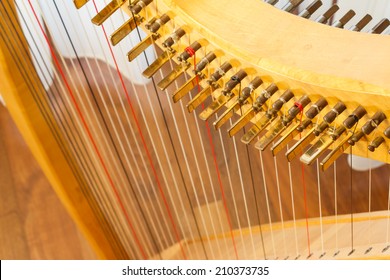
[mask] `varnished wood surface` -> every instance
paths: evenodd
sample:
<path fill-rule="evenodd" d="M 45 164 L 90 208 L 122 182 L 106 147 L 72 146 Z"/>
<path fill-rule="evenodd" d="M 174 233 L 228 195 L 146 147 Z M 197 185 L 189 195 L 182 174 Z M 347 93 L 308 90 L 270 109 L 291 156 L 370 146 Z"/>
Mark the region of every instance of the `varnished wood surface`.
<path fill-rule="evenodd" d="M 67 213 L 56 195 L 14 124 L 8 112 L 4 107 L 0 105 L 0 259 L 95 259 L 96 256 Z"/>

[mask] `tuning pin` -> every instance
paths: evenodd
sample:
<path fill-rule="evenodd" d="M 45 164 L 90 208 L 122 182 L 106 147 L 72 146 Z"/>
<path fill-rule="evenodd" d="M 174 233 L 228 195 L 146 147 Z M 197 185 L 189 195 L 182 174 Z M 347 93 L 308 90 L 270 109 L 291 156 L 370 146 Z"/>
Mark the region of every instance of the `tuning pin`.
<path fill-rule="evenodd" d="M 363 125 L 359 132 L 357 132 L 351 137 L 349 141 L 348 140 L 349 145 L 354 146 L 356 142 L 358 142 L 362 137 L 370 135 L 374 129 L 375 129 L 386 119 L 386 115 L 382 112 L 381 113 L 380 111 L 375 113 L 373 117 Z"/>
<path fill-rule="evenodd" d="M 337 116 L 343 112 L 346 108 L 342 102 L 338 102 L 324 117 L 324 121 L 319 125 L 313 128 L 303 137 L 286 152 L 287 160 L 291 162 L 294 158 L 302 153 L 304 148 L 308 146 L 311 142 L 327 128 L 329 127 L 329 124 L 333 122 Z"/>
<path fill-rule="evenodd" d="M 304 108 L 311 102 L 310 98 L 306 95 L 304 95 L 296 102 L 294 104 L 288 111 L 287 115 L 280 117 L 280 119 L 272 125 L 268 132 L 256 143 L 255 147 L 263 151 L 282 133 L 287 129 L 299 113 L 303 113 Z"/>
<path fill-rule="evenodd" d="M 347 24 L 356 14 L 353 10 L 349 10 L 341 19 L 335 22 L 335 23 L 331 26 L 339 28 L 344 28 L 345 24 Z"/>
<path fill-rule="evenodd" d="M 232 117 L 237 110 L 242 106 L 247 103 L 248 97 L 249 99 L 252 95 L 253 91 L 259 87 L 263 82 L 261 78 L 257 76 L 252 80 L 248 86 L 244 88 L 240 94 L 234 97 L 234 101 L 232 105 L 221 115 L 219 117 L 214 123 L 214 125 L 215 129 L 219 129 L 228 119 Z"/>
<path fill-rule="evenodd" d="M 350 129 L 357 124 L 360 119 L 367 113 L 365 109 L 361 106 L 358 106 L 351 115 L 346 118 L 341 126 L 334 130 L 330 128 L 329 132 L 321 136 L 320 139 L 301 156 L 301 161 L 309 165 L 315 161 L 318 157 L 328 149 L 331 144 L 341 136 L 346 130 L 346 129 Z M 343 143 L 347 143 L 348 140 L 344 139 Z M 349 139 L 352 134 L 351 134 L 346 138 Z"/>
<path fill-rule="evenodd" d="M 372 16 L 368 14 L 366 15 L 355 25 L 350 28 L 351 31 L 355 31 L 359 32 L 360 31 L 372 20 Z"/>
<path fill-rule="evenodd" d="M 264 110 L 263 106 L 270 97 L 277 91 L 278 91 L 278 87 L 276 86 L 277 85 L 273 83 L 260 93 L 260 94 L 256 99 L 251 108 L 247 111 L 229 128 L 228 132 L 230 137 L 234 136 L 237 132 L 245 126 L 252 118 L 256 116 L 256 114 Z"/>
<path fill-rule="evenodd" d="M 187 104 L 187 108 L 190 113 L 193 111 L 201 104 L 205 101 L 207 97 L 211 95 L 216 89 L 220 87 L 219 81 L 231 68 L 232 70 L 232 64 L 231 66 L 230 62 L 225 62 L 215 71 L 207 81 L 207 85 Z"/>
<path fill-rule="evenodd" d="M 86 4 L 89 0 L 73 0 L 74 4 L 75 5 L 77 9 L 79 9 Z"/>
<path fill-rule="evenodd" d="M 347 129 L 351 129 L 363 116 L 367 114 L 367 112 L 362 106 L 358 106 L 353 113 L 349 116 L 347 118 L 343 123 L 343 125 L 339 126 L 331 135 L 331 137 L 334 141 L 338 139 Z"/>
<path fill-rule="evenodd" d="M 241 139 L 242 143 L 249 144 L 254 141 L 259 134 L 274 120 L 276 119 L 278 115 L 277 114 L 281 109 L 283 105 L 287 103 L 290 99 L 294 97 L 294 94 L 288 88 L 279 98 L 279 99 L 274 102 L 269 110 L 257 121 L 255 123 L 252 127 Z"/>
<path fill-rule="evenodd" d="M 307 110 L 305 114 L 307 118 L 301 122 L 298 123 L 293 126 L 280 140 L 275 143 L 271 149 L 273 156 L 275 156 L 292 140 L 299 134 L 313 124 L 313 120 L 328 104 L 327 100 L 325 98 L 321 97 L 321 98 Z"/>
<path fill-rule="evenodd" d="M 376 25 L 375 25 L 369 33 L 376 34 L 380 34 L 386 30 L 389 25 L 390 27 L 390 21 L 387 19 L 383 19 Z"/>
<path fill-rule="evenodd" d="M 151 34 L 147 36 L 131 50 L 129 51 L 127 55 L 130 62 L 134 60 L 137 57 L 144 51 L 146 50 L 146 48 L 153 44 L 154 41 L 158 39 L 160 35 L 157 31 L 164 25 L 168 22 L 170 21 L 170 16 L 167 14 L 163 14 L 160 18 L 156 19 L 155 18 L 151 21 L 149 23 L 145 24 L 145 26 L 151 33 Z"/>
<path fill-rule="evenodd" d="M 328 9 L 324 14 L 318 17 L 315 21 L 319 23 L 326 23 L 329 19 L 331 17 L 339 10 L 339 6 L 338 5 L 334 5 Z"/>
<path fill-rule="evenodd" d="M 112 0 L 109 4 L 102 9 L 96 16 L 91 19 L 92 23 L 99 26 L 104 23 L 105 19 L 106 20 L 117 10 L 127 1 L 125 0 Z"/>
<path fill-rule="evenodd" d="M 202 73 L 202 72 L 206 66 L 212 62 L 217 57 L 215 53 L 213 52 L 209 52 L 204 58 L 197 63 L 193 73 L 196 74 L 189 79 L 188 79 L 185 84 L 178 89 L 172 96 L 173 100 L 175 103 L 179 101 L 182 97 L 190 91 L 197 85 L 199 85 L 199 81 L 203 79 L 205 77 Z"/>
<path fill-rule="evenodd" d="M 223 106 L 235 96 L 235 95 L 232 91 L 246 76 L 247 78 L 247 73 L 243 70 L 239 70 L 236 74 L 232 76 L 228 82 L 226 84 L 224 88 L 221 92 L 221 95 L 212 102 L 205 110 L 200 113 L 199 117 L 203 120 L 207 120 L 213 115 Z"/>
<path fill-rule="evenodd" d="M 184 29 L 183 28 L 179 28 L 173 32 L 162 44 L 162 46 L 167 49 L 141 74 L 147 78 L 151 78 L 163 65 L 169 61 L 176 51 L 172 48 L 173 45 L 180 40 L 180 38 L 184 36 L 186 33 Z"/>
<path fill-rule="evenodd" d="M 271 5 L 274 5 L 280 1 L 278 0 L 266 0 L 265 2 Z"/>
<path fill-rule="evenodd" d="M 372 152 L 373 152 L 386 140 L 381 136 L 379 136 L 375 138 L 368 146 L 368 150 Z"/>
<path fill-rule="evenodd" d="M 317 0 L 313 2 L 302 11 L 298 16 L 305 18 L 310 18 L 311 15 L 316 11 L 323 5 L 322 1 L 318 0 Z"/>
<path fill-rule="evenodd" d="M 289 0 L 289 2 L 285 4 L 282 8 L 282 10 L 286 11 L 287 12 L 291 12 L 304 1 L 302 0 Z"/>

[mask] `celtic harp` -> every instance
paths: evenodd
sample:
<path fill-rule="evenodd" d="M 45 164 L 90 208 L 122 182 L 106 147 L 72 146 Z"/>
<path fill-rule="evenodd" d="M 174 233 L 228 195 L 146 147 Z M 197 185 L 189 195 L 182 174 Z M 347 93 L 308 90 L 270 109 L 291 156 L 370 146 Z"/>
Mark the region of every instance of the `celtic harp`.
<path fill-rule="evenodd" d="M 10 113 L 62 202 L 101 258 L 110 259 L 381 259 L 390 257 L 390 198 L 389 194 L 390 106 L 390 37 L 386 34 L 390 23 L 382 13 L 379 18 L 370 15 L 376 10 L 389 12 L 390 5 L 384 1 L 372 1 L 352 7 L 356 1 L 326 1 L 138 0 L 11 1 L 0 1 L 0 92 Z"/>

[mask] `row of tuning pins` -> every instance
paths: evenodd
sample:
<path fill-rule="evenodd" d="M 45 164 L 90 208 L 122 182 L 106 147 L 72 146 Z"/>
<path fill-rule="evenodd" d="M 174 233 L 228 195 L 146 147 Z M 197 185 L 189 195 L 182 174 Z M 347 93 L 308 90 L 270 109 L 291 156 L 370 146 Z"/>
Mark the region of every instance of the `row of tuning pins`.
<path fill-rule="evenodd" d="M 324 3 L 320 0 L 316 0 L 311 2 L 308 6 L 304 7 L 302 11 L 298 13 L 298 16 L 309 19 Z M 336 4 L 334 4 L 322 14 L 313 20 L 317 22 L 325 24 L 329 24 L 331 18 L 339 11 L 340 7 Z M 339 19 L 335 20 L 331 25 L 338 28 L 344 28 L 353 18 L 356 14 L 354 10 L 349 10 Z M 390 25 L 390 21 L 386 18 L 380 20 L 380 21 L 367 32 L 369 33 L 376 34 L 380 34 L 384 32 Z M 371 15 L 367 14 L 357 22 L 357 23 L 347 29 L 354 31 L 360 31 L 368 25 L 373 19 Z M 291 13 L 297 10 L 304 0 L 290 0 L 283 6 L 280 8 L 283 10 Z M 265 2 L 272 5 L 276 5 L 280 0 L 265 0 Z"/>

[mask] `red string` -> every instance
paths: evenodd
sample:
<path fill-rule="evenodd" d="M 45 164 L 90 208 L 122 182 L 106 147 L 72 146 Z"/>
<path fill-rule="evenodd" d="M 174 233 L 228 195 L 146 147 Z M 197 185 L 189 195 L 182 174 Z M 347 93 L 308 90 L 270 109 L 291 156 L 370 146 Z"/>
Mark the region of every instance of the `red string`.
<path fill-rule="evenodd" d="M 59 71 L 61 76 L 70 95 L 72 101 L 83 125 L 86 132 L 90 140 L 97 155 L 107 177 L 109 181 L 111 187 L 119 204 L 122 211 L 130 228 L 136 243 L 144 259 L 147 259 L 147 256 L 138 238 L 133 225 L 126 210 L 111 176 L 99 150 L 84 117 L 71 88 L 67 80 L 63 70 L 55 54 L 53 47 L 42 26 L 40 22 L 33 6 L 31 3 L 31 0 L 28 0 L 30 6 L 32 11 L 41 31 L 50 50 L 51 54 L 56 66 Z"/>
<path fill-rule="evenodd" d="M 233 229 L 229 213 L 228 212 L 228 208 L 224 189 L 219 168 L 218 166 L 217 159 L 214 146 L 210 127 L 208 121 L 205 122 L 208 137 L 210 145 L 213 158 L 213 161 L 216 169 L 218 181 L 224 206 L 224 209 L 228 220 L 228 224 L 231 236 L 234 249 L 236 258 L 237 260 L 239 259 L 238 254 L 237 248 L 234 236 Z M 194 57 L 194 71 L 196 68 L 196 56 L 195 52 L 191 47 L 190 49 L 189 47 L 185 49 L 189 55 Z M 197 74 L 196 79 L 198 90 L 199 94 L 201 90 L 199 82 L 198 75 Z M 187 49 L 189 49 L 193 51 L 193 55 L 190 54 Z M 202 109 L 204 110 L 205 108 L 204 103 L 202 103 Z"/>
<path fill-rule="evenodd" d="M 305 168 L 304 163 L 301 163 L 301 172 L 302 180 L 304 195 L 304 205 L 305 211 L 306 229 L 307 239 L 308 251 L 308 255 L 312 254 L 311 253 L 310 244 L 310 236 L 308 220 L 308 216 L 307 197 L 307 190 L 305 178 Z M 301 103 L 297 102 L 295 102 L 294 105 L 299 108 L 300 112 L 300 125 L 302 125 L 303 113 L 303 109 L 304 109 Z M 300 140 L 301 138 L 301 131 L 299 134 Z"/>
<path fill-rule="evenodd" d="M 184 259 L 187 259 L 183 246 L 181 242 L 179 234 L 170 209 L 165 195 L 162 188 L 159 178 L 150 153 L 145 140 L 142 130 L 131 101 L 130 96 L 125 85 L 124 80 L 120 71 L 114 54 L 106 32 L 104 27 L 102 24 L 102 29 L 106 40 L 117 71 L 123 89 L 126 97 L 127 102 L 129 105 L 138 130 L 150 164 L 158 186 L 159 191 L 161 195 L 165 206 L 167 210 L 168 215 L 173 228 L 176 239 L 180 246 L 181 251 Z M 98 11 L 95 1 L 93 0 L 93 2 L 96 12 Z"/>

